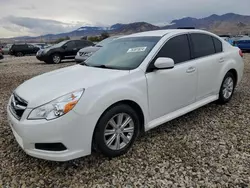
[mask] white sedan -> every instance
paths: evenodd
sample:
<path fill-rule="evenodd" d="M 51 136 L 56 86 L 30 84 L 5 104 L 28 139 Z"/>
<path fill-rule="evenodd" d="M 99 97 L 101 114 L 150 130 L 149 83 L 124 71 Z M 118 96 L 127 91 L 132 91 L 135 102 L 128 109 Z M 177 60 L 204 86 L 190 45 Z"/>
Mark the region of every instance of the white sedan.
<path fill-rule="evenodd" d="M 126 153 L 133 144 L 140 133 L 151 129 L 214 101 L 223 104 L 229 102 L 233 95 L 236 86 L 242 78 L 244 66 L 241 49 L 232 46 L 219 37 L 209 32 L 198 30 L 163 30 L 146 32 L 134 34 L 117 39 L 99 50 L 84 63 L 43 74 L 25 82 L 14 91 L 9 101 L 7 109 L 10 126 L 17 141 L 26 153 L 32 156 L 44 159 L 58 161 L 65 161 L 88 155 L 95 149 L 109 157 L 115 157 Z"/>

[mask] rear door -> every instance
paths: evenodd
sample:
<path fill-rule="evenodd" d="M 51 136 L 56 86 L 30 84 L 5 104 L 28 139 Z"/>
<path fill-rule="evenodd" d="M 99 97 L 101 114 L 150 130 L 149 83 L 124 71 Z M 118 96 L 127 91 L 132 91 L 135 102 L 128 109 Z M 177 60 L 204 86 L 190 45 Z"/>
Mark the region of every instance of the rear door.
<path fill-rule="evenodd" d="M 217 88 L 219 77 L 219 73 L 222 67 L 225 60 L 225 59 L 222 47 L 222 42 L 218 39 L 212 36 L 206 34 L 200 33 L 194 33 L 190 35 L 192 50 L 192 55 L 196 63 L 198 74 L 197 95 L 196 93 L 197 98 L 196 100 L 198 101 L 207 97 L 217 94 Z"/>

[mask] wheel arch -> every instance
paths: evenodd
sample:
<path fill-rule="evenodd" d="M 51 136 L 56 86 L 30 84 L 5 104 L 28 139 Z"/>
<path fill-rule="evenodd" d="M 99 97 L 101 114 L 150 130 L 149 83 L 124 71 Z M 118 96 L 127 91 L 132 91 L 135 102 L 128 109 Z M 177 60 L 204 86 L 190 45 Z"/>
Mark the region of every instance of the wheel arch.
<path fill-rule="evenodd" d="M 231 69 L 226 73 L 231 72 L 234 76 L 236 84 L 238 83 L 238 74 L 236 70 L 236 69 L 233 68 Z"/>
<path fill-rule="evenodd" d="M 144 133 L 145 131 L 145 116 L 142 109 L 139 104 L 132 100 L 121 100 L 119 101 L 118 101 L 114 103 L 107 108 L 103 112 L 99 118 L 95 126 L 92 137 L 92 148 L 93 150 L 93 145 L 94 141 L 93 143 L 94 136 L 96 129 L 97 125 L 99 122 L 101 118 L 104 114 L 106 112 L 113 107 L 120 104 L 125 104 L 129 106 L 136 111 L 137 114 L 139 118 L 140 122 L 139 133 Z"/>

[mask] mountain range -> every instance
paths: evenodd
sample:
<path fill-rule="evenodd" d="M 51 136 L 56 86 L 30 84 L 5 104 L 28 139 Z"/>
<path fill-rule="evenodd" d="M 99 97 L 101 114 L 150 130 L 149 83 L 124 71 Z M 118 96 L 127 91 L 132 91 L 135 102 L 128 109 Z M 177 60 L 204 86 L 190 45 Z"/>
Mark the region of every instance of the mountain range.
<path fill-rule="evenodd" d="M 53 34 L 49 34 L 41 36 L 35 37 L 28 37 L 30 36 L 22 37 L 17 37 L 12 39 L 19 40 L 27 40 L 25 41 L 38 40 L 49 41 L 68 36 L 72 38 L 79 38 L 84 36 L 88 36 L 99 35 L 104 32 L 107 32 L 113 35 L 129 34 L 138 32 L 154 30 L 161 29 L 173 29 L 181 27 L 194 27 L 198 29 L 203 29 L 219 34 L 241 34 L 250 33 L 250 16 L 241 15 L 232 13 L 226 13 L 228 14 L 218 15 L 214 14 L 210 16 L 203 18 L 197 18 L 187 17 L 180 19 L 174 20 L 168 25 L 161 27 L 145 22 L 138 22 L 126 24 L 118 23 L 113 25 L 109 27 L 87 26 L 80 27 L 76 30 L 67 33 Z"/>

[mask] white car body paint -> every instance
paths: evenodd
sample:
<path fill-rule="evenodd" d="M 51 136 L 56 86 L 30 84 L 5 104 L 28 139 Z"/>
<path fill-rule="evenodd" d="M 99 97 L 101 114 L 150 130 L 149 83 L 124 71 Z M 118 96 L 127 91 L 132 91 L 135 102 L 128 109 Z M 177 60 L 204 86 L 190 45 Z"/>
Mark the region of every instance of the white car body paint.
<path fill-rule="evenodd" d="M 138 68 L 131 70 L 114 70 L 90 67 L 78 65 L 57 70 L 38 76 L 27 81 L 18 87 L 15 92 L 18 96 L 27 101 L 28 105 L 20 120 L 16 119 L 12 114 L 10 110 L 10 100 L 8 106 L 8 119 L 17 141 L 27 154 L 36 157 L 49 160 L 60 161 L 65 161 L 91 154 L 93 133 L 96 125 L 99 119 L 106 109 L 117 102 L 127 100 L 137 103 L 140 107 L 144 116 L 144 128 L 146 131 L 198 108 L 218 99 L 220 87 L 225 74 L 231 69 L 237 70 L 237 82 L 239 83 L 243 74 L 244 64 L 242 59 L 239 54 L 239 49 L 232 46 L 222 39 L 215 35 L 206 31 L 194 30 L 161 30 L 140 33 L 126 36 L 121 38 L 132 37 L 155 36 L 162 37 L 147 56 Z M 224 52 L 178 64 L 173 69 L 165 70 L 159 70 L 151 73 L 147 73 L 147 69 L 148 65 L 163 45 L 171 38 L 178 35 L 190 33 L 204 33 L 218 38 L 223 43 L 223 51 Z M 73 110 L 62 116 L 56 119 L 48 121 L 44 119 L 40 120 L 28 120 L 27 118 L 32 110 L 61 96 L 82 88 L 86 89 L 81 98 Z M 56 143 L 58 142 L 62 143 L 66 146 L 67 150 L 63 151 L 47 151 L 35 149 L 34 143 Z"/>

